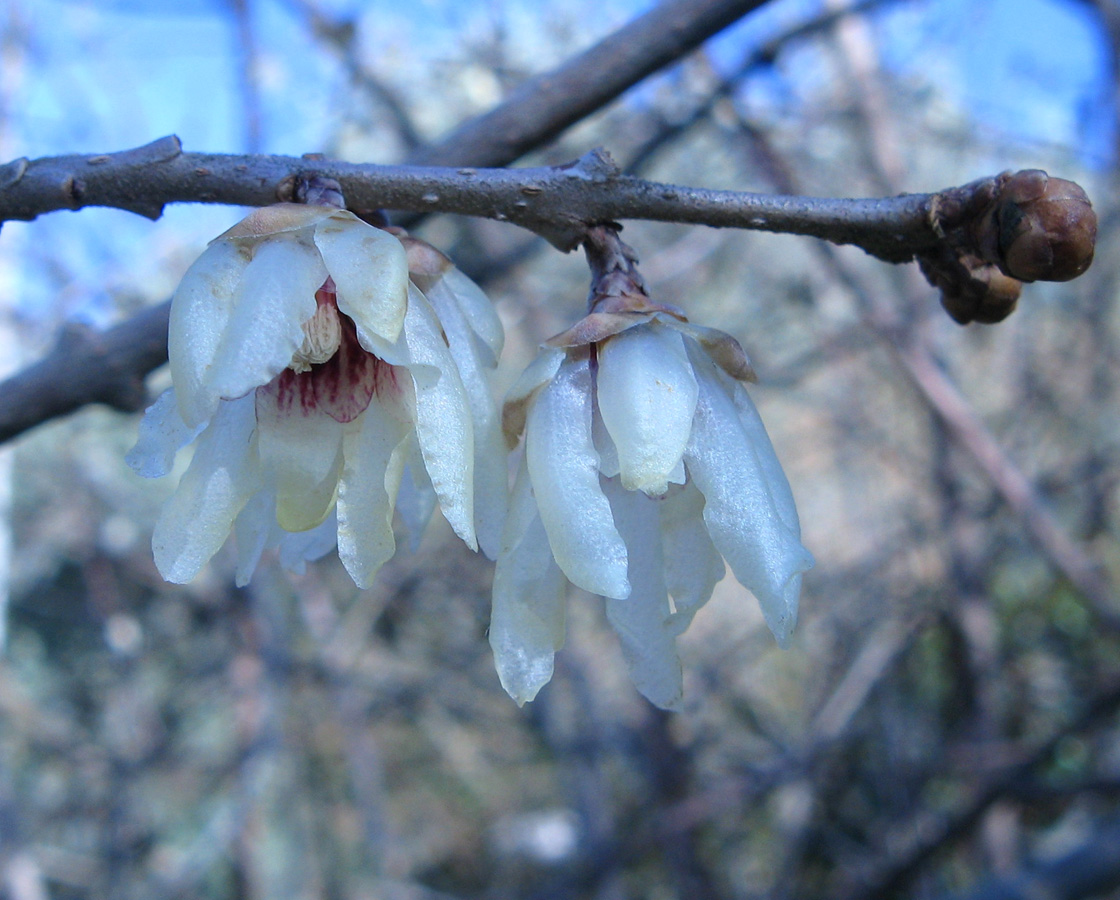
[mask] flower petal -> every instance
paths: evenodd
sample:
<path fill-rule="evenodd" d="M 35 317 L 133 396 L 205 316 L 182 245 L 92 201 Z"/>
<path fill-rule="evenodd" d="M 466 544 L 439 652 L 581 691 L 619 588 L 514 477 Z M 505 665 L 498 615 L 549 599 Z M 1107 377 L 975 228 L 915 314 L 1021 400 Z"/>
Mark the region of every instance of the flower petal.
<path fill-rule="evenodd" d="M 264 551 L 271 542 L 278 539 L 280 530 L 276 524 L 275 497 L 273 492 L 267 489 L 258 491 L 245 505 L 234 522 L 233 530 L 237 551 L 237 561 L 235 573 L 235 583 L 239 588 L 248 585 Z"/>
<path fill-rule="evenodd" d="M 622 486 L 628 490 L 640 490 L 652 495 L 661 495 L 667 490 L 670 477 L 680 461 L 690 434 L 697 395 L 697 386 L 681 335 L 667 328 L 649 325 L 626 330 L 598 345 L 597 403 L 605 425 L 617 449 Z"/>
<path fill-rule="evenodd" d="M 278 543 L 280 564 L 285 569 L 300 575 L 306 572 L 306 563 L 319 559 L 334 549 L 336 542 L 337 521 L 333 508 L 323 522 L 314 528 L 298 533 L 282 532 Z"/>
<path fill-rule="evenodd" d="M 242 396 L 254 388 L 266 384 L 287 367 L 304 339 L 302 327 L 316 312 L 316 292 L 326 279 L 327 273 L 317 250 L 291 236 L 266 241 L 259 245 L 236 290 L 231 316 L 211 369 L 203 384 L 219 396 L 230 399 Z"/>
<path fill-rule="evenodd" d="M 408 267 L 405 251 L 398 239 L 389 233 L 365 223 L 347 211 L 339 210 L 334 215 L 319 222 L 315 228 L 314 239 L 337 290 L 338 308 L 365 331 L 374 333 L 390 342 L 395 341 L 401 332 L 405 318 L 408 295 Z"/>
<path fill-rule="evenodd" d="M 727 561 L 738 580 L 757 596 L 767 623 L 781 646 L 787 646 L 796 620 L 801 574 L 813 565 L 811 554 L 800 544 L 799 534 L 787 525 L 778 509 L 767 475 L 778 465 L 776 458 L 764 465 L 760 457 L 773 452 L 769 445 L 760 448 L 743 429 L 734 401 L 721 383 L 710 360 L 696 344 L 688 347 L 700 389 L 692 436 L 684 458 L 690 474 L 705 498 L 704 517 L 714 544 Z"/>
<path fill-rule="evenodd" d="M 427 296 L 440 320 L 467 396 L 473 420 L 474 446 L 474 480 L 475 528 L 481 549 L 491 559 L 496 559 L 506 514 L 509 476 L 506 450 L 501 433 L 499 417 L 490 379 L 493 363 L 482 355 L 492 356 L 475 333 L 455 298 L 446 286 L 446 275 L 456 270 L 451 270 L 436 282 Z"/>
<path fill-rule="evenodd" d="M 703 516 L 704 498 L 693 482 L 689 481 L 680 488 L 671 489 L 659 503 L 661 536 L 666 585 L 672 597 L 675 611 L 669 618 L 669 625 L 674 634 L 684 633 L 696 613 L 710 598 L 716 584 L 725 576 L 725 563 L 711 540 Z"/>
<path fill-rule="evenodd" d="M 306 531 L 320 524 L 333 507 L 343 463 L 343 426 L 320 410 L 286 403 L 287 395 L 280 392 L 278 379 L 255 391 L 258 428 L 258 440 L 261 468 L 269 485 L 275 490 L 277 521 L 284 530 L 292 532 Z"/>
<path fill-rule="evenodd" d="M 153 551 L 156 565 L 165 580 L 174 583 L 185 583 L 191 580 L 222 545 L 229 533 L 234 520 L 248 500 L 261 486 L 255 435 L 256 422 L 253 396 L 219 404 L 209 425 L 201 436 L 193 459 L 174 493 L 163 508 L 153 534 Z"/>
<path fill-rule="evenodd" d="M 245 244 L 253 244 L 274 235 L 304 231 L 310 228 L 322 220 L 339 212 L 336 207 L 288 202 L 257 208 L 245 218 L 218 237 L 214 241 L 234 241 Z"/>
<path fill-rule="evenodd" d="M 425 465 L 445 518 L 459 537 L 473 549 L 477 549 L 474 521 L 474 440 L 473 425 L 466 393 L 434 312 L 421 292 L 410 286 L 409 305 L 404 331 L 410 358 L 408 369 L 413 376 L 416 431 Z"/>
<path fill-rule="evenodd" d="M 150 478 L 166 476 L 172 469 L 177 452 L 196 438 L 205 426 L 200 424 L 194 427 L 187 426 L 183 421 L 179 411 L 174 387 L 162 393 L 146 411 L 140 423 L 137 442 L 126 456 L 126 463 L 142 477 Z"/>
<path fill-rule="evenodd" d="M 604 485 L 619 532 L 625 541 L 629 556 L 628 574 L 632 588 L 629 598 L 606 600 L 607 617 L 618 636 L 632 681 L 639 691 L 657 706 L 668 709 L 678 706 L 683 694 L 682 672 L 675 644 L 676 631 L 667 627 L 671 611 L 663 573 L 664 566 L 657 506 L 658 502 L 641 493 L 624 489 L 616 479 L 609 479 Z"/>
<path fill-rule="evenodd" d="M 243 245 L 219 240 L 212 243 L 186 272 L 172 299 L 168 335 L 168 351 L 171 375 L 181 416 L 189 426 L 205 422 L 213 413 L 219 398 L 208 386 L 208 378 L 221 342 L 228 329 L 238 285 L 250 261 L 251 249 Z"/>
<path fill-rule="evenodd" d="M 529 408 L 526 431 L 526 459 L 541 517 L 559 567 L 574 584 L 590 592 L 616 598 L 628 597 L 631 587 L 626 577 L 627 549 L 615 526 L 609 504 L 600 486 L 599 459 L 592 438 L 592 388 L 588 357 L 584 355 L 566 359 L 551 382 L 542 387 Z"/>
<path fill-rule="evenodd" d="M 541 352 L 522 373 L 507 394 L 502 413 L 502 427 L 507 446 L 511 449 L 516 446 L 519 437 L 524 430 L 528 408 L 536 391 L 544 384 L 553 378 L 565 358 L 565 351 L 554 348 L 542 348 Z"/>
<path fill-rule="evenodd" d="M 437 504 L 437 498 L 426 470 L 415 432 L 408 441 L 400 446 L 395 453 L 403 462 L 403 472 L 397 499 L 396 507 L 402 521 L 409 533 L 409 545 L 413 553 L 417 549 Z"/>
<path fill-rule="evenodd" d="M 757 450 L 762 469 L 779 514 L 787 527 L 799 537 L 801 532 L 799 518 L 790 484 L 779 462 L 768 434 L 756 408 L 742 384 L 725 376 L 717 370 L 718 374 L 732 396 L 739 415 L 739 420 L 748 439 Z"/>
<path fill-rule="evenodd" d="M 602 477 L 611 478 L 618 476 L 620 472 L 620 468 L 617 449 L 612 438 L 603 423 L 602 416 L 597 404 L 593 408 L 593 424 L 592 428 L 593 442 L 600 459 L 599 468 Z"/>
<path fill-rule="evenodd" d="M 504 346 L 504 329 L 492 302 L 477 284 L 457 268 L 452 267 L 446 271 L 436 284 L 437 289 L 441 286 L 448 291 L 465 317 L 472 330 L 482 341 L 489 351 L 492 365 L 496 365 Z"/>
<path fill-rule="evenodd" d="M 526 465 L 523 461 L 511 501 L 511 512 L 494 576 L 493 600 L 489 639 L 495 658 L 495 664 L 502 686 L 519 705 L 531 700 L 552 677 L 554 654 L 564 643 L 566 582 L 552 555 L 547 535 L 536 512 Z"/>
<path fill-rule="evenodd" d="M 404 442 L 410 439 L 411 429 L 403 417 L 403 411 L 375 398 L 359 420 L 346 430 L 344 441 L 345 462 L 339 487 L 338 506 L 338 549 L 340 558 L 357 586 L 364 589 L 371 586 L 380 567 L 393 556 L 396 547 L 392 524 L 394 507 L 403 469 L 402 454 L 393 452 Z"/>

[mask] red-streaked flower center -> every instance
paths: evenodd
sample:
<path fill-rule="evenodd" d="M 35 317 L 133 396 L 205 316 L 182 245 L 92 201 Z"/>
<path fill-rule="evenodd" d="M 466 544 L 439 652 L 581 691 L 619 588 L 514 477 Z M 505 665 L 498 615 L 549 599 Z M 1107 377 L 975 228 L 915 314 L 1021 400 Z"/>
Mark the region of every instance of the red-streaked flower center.
<path fill-rule="evenodd" d="M 269 383 L 257 390 L 273 392 L 278 411 L 285 414 L 313 415 L 321 412 L 341 423 L 351 422 L 368 407 L 375 393 L 384 396 L 397 390 L 397 369 L 364 349 L 359 343 L 354 322 L 338 310 L 334 281 L 329 278 L 315 295 L 318 306 L 315 316 L 304 326 L 305 342 L 293 359 L 292 365 Z"/>

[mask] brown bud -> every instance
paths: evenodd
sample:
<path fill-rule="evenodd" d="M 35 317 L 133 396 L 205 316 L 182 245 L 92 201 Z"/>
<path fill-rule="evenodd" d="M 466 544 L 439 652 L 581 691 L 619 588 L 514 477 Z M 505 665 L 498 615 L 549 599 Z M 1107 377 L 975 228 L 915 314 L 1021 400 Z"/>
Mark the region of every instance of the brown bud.
<path fill-rule="evenodd" d="M 992 324 L 1002 321 L 1015 310 L 1021 291 L 1021 282 L 1006 275 L 995 266 L 971 255 L 955 258 L 919 258 L 920 268 L 930 282 L 941 290 L 941 305 L 954 320 L 963 325 L 973 322 Z"/>
<path fill-rule="evenodd" d="M 1097 229 L 1097 219 L 1088 197 L 1079 185 L 1065 179 L 1053 178 L 1040 170 L 1023 170 L 1007 177 L 988 213 L 981 217 L 974 229 L 978 245 L 984 259 L 997 265 L 1007 274 L 1020 281 L 1066 281 L 1081 275 L 1092 263 Z"/>

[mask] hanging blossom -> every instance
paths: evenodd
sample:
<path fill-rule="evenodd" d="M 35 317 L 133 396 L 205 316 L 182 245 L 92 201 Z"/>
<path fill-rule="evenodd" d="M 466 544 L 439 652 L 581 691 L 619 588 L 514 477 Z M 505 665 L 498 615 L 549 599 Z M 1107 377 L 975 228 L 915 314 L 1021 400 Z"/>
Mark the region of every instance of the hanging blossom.
<path fill-rule="evenodd" d="M 182 584 L 193 578 L 233 532 L 237 547 L 237 584 L 247 583 L 265 549 L 278 549 L 281 564 L 296 571 L 334 547 L 357 586 L 366 588 L 395 550 L 392 513 L 397 509 L 416 538 L 438 502 L 447 522 L 468 545 L 495 554 L 505 513 L 506 472 L 482 457 L 501 441 L 496 409 L 484 386 L 504 340 L 500 323 L 484 294 L 441 254 L 421 242 L 373 227 L 346 210 L 320 205 L 280 204 L 258 210 L 215 240 L 187 272 L 173 297 L 169 331 L 169 359 L 173 385 L 146 413 L 128 461 L 139 474 L 154 478 L 169 473 L 178 449 L 198 438 L 193 458 L 155 526 L 152 545 L 157 568 L 166 580 Z"/>
<path fill-rule="evenodd" d="M 744 383 L 754 376 L 740 345 L 726 333 L 690 325 L 678 309 L 651 304 L 635 266 L 636 259 L 611 228 L 595 228 L 584 245 L 593 270 L 591 312 L 572 329 L 550 340 L 507 397 L 504 427 L 511 446 L 524 430 L 524 452 L 514 487 L 495 575 L 490 639 L 501 684 L 519 704 L 532 699 L 552 675 L 554 653 L 563 643 L 568 582 L 605 598 L 607 616 L 618 635 L 633 683 L 654 704 L 672 708 L 682 696 L 682 673 L 674 644 L 724 575 L 724 559 L 739 582 L 753 592 L 779 645 L 787 646 L 796 620 L 802 573 L 814 564 L 802 541 L 791 489 Z"/>

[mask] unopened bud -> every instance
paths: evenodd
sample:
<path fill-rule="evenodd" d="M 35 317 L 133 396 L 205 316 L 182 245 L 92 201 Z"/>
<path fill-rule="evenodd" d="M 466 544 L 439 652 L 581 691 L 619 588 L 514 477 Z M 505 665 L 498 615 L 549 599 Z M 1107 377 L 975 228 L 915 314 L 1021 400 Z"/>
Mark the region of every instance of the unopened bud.
<path fill-rule="evenodd" d="M 955 321 L 963 325 L 973 322 L 992 324 L 1005 320 L 1015 309 L 1021 292 L 1021 282 L 1004 274 L 997 267 L 974 256 L 969 255 L 952 261 L 924 258 L 919 260 L 920 268 L 930 282 L 940 290 L 942 306 Z"/>
<path fill-rule="evenodd" d="M 1051 177 L 1041 170 L 1024 170 L 1009 176 L 1000 189 L 989 213 L 981 217 L 974 228 L 978 246 L 986 260 L 997 265 L 1005 273 L 1020 281 L 1066 281 L 1081 275 L 1092 263 L 1097 229 L 1097 217 L 1087 196 L 1080 186 L 1068 180 Z"/>

